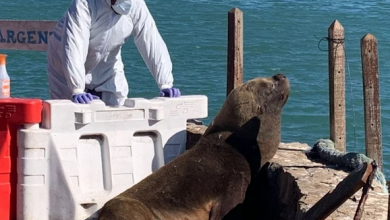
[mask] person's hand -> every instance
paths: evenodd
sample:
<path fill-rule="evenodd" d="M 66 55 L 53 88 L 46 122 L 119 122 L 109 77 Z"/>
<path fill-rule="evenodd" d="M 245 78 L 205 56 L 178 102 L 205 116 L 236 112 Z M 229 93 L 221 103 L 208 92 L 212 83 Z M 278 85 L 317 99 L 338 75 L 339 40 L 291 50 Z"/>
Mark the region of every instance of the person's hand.
<path fill-rule="evenodd" d="M 179 89 L 177 88 L 167 88 L 169 89 L 164 89 L 160 91 L 160 97 L 180 97 L 181 95 L 181 93 Z"/>
<path fill-rule="evenodd" d="M 79 94 L 76 94 L 72 96 L 72 100 L 74 103 L 87 104 L 93 100 L 95 99 L 99 99 L 99 97 L 91 94 L 89 93 L 83 93 Z"/>

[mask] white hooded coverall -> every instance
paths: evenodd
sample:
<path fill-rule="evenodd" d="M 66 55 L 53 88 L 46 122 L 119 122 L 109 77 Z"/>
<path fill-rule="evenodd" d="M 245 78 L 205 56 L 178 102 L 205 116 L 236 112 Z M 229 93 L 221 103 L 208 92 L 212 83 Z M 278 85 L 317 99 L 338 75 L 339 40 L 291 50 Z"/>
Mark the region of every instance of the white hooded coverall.
<path fill-rule="evenodd" d="M 143 0 L 131 0 L 131 8 L 128 15 L 119 15 L 114 12 L 107 0 L 73 0 L 68 10 L 58 22 L 50 39 L 47 54 L 48 63 L 47 67 L 50 95 L 52 99 L 71 99 L 72 95 L 82 93 L 88 89 L 102 92 L 102 100 L 108 105 L 123 105 L 128 93 L 128 84 L 124 74 L 124 67 L 121 56 L 121 47 L 130 36 L 134 36 L 134 43 L 156 81 L 160 90 L 173 87 L 172 64 L 167 47 L 158 31 L 154 20 Z"/>

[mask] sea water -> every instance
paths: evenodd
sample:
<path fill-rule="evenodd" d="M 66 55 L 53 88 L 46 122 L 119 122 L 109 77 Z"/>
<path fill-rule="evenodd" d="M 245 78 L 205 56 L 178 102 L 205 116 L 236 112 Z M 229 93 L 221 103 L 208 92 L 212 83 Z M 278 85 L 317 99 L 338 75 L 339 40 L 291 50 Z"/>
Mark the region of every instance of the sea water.
<path fill-rule="evenodd" d="M 206 125 L 210 123 L 220 108 L 226 95 L 227 39 L 227 12 L 236 6 L 244 12 L 244 81 L 260 76 L 270 76 L 282 71 L 289 78 L 291 85 L 291 95 L 283 111 L 282 130 L 282 142 L 300 142 L 313 145 L 317 139 L 329 137 L 329 112 L 328 59 L 327 42 L 319 40 L 327 36 L 329 27 L 336 18 L 345 28 L 346 76 L 347 151 L 365 152 L 363 95 L 360 47 L 360 39 L 369 32 L 378 38 L 382 127 L 383 156 L 386 174 L 390 176 L 390 92 L 389 88 L 390 78 L 390 1 L 345 1 L 313 0 L 309 1 L 287 0 L 275 1 L 233 0 L 145 0 L 167 45 L 173 62 L 174 84 L 184 95 L 197 94 L 207 95 L 209 99 L 209 117 L 203 120 Z M 0 53 L 7 53 L 7 69 L 12 81 L 12 97 L 34 97 L 49 99 L 46 72 L 46 54 L 42 52 L 1 50 Z M 58 20 L 70 4 L 70 0 L 14 0 L 12 1 L 0 1 L 0 19 L 43 20 Z M 139 97 L 152 98 L 158 96 L 158 87 L 130 39 L 122 50 L 126 74 L 130 89 L 129 97 Z"/>

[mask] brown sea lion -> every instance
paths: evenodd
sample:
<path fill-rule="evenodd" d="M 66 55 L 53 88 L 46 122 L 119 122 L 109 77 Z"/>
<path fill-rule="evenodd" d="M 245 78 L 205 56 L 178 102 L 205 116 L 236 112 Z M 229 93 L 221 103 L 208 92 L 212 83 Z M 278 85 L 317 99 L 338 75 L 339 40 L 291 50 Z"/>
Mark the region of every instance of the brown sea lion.
<path fill-rule="evenodd" d="M 210 220 L 221 219 L 238 204 L 243 202 L 247 188 L 251 180 L 263 164 L 272 158 L 276 151 L 280 142 L 281 117 L 282 109 L 289 96 L 289 82 L 283 74 L 278 74 L 268 78 L 256 78 L 234 89 L 227 98 L 215 119 L 195 146 L 129 189 L 107 202 L 101 210 L 98 219 L 103 220 Z"/>

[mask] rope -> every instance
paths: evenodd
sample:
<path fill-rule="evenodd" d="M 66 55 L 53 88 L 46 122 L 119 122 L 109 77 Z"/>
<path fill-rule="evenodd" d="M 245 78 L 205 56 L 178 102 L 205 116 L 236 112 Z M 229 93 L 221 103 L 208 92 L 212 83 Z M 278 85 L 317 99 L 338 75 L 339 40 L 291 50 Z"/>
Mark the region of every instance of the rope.
<path fill-rule="evenodd" d="M 322 37 L 324 38 L 321 38 L 318 43 L 318 47 L 320 51 L 330 51 L 327 49 L 322 49 L 320 46 L 320 45 L 322 42 L 323 41 L 332 41 L 332 42 L 337 44 L 336 47 L 340 44 L 344 44 L 345 40 L 345 38 L 340 39 L 336 39 L 327 37 Z M 314 34 L 315 38 L 319 39 L 320 38 L 317 38 Z"/>

